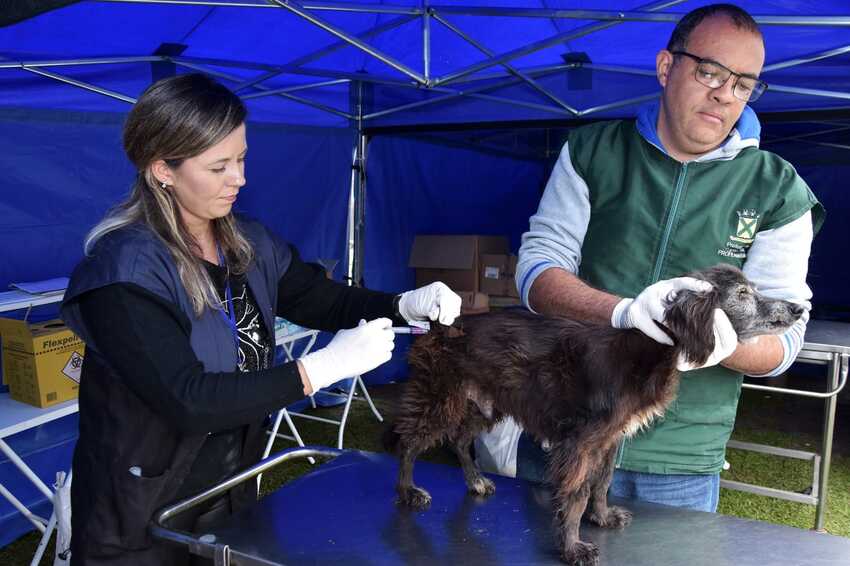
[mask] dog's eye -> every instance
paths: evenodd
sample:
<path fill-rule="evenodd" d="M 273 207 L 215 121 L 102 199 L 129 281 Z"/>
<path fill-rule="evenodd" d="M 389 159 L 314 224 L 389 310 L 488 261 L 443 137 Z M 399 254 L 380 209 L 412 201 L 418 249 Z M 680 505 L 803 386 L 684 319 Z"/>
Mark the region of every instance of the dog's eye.
<path fill-rule="evenodd" d="M 746 286 L 742 286 L 738 288 L 738 294 L 740 297 L 744 297 L 750 293 L 750 289 Z"/>

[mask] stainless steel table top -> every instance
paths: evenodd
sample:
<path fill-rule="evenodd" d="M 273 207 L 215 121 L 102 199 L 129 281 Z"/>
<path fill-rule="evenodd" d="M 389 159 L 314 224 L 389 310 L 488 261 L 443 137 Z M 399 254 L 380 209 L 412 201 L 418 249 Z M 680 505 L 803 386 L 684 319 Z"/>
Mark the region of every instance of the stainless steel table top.
<path fill-rule="evenodd" d="M 516 479 L 492 476 L 497 486 L 496 495 L 484 500 L 468 495 L 459 468 L 418 462 L 414 472 L 418 484 L 431 491 L 434 500 L 429 511 L 414 512 L 395 505 L 396 460 L 387 455 L 349 451 L 262 499 L 258 504 L 234 516 L 213 531 L 219 543 L 252 557 L 238 564 L 311 564 L 394 565 L 405 564 L 524 565 L 560 564 L 552 537 L 552 512 L 547 488 Z M 850 539 L 738 518 L 629 501 L 619 501 L 634 512 L 634 523 L 623 531 L 609 531 L 582 524 L 582 537 L 601 546 L 601 564 L 640 566 L 753 566 L 850 565 Z"/>
<path fill-rule="evenodd" d="M 818 351 L 835 353 L 850 354 L 850 323 L 816 320 L 810 320 L 807 325 L 804 345 L 802 350 Z"/>

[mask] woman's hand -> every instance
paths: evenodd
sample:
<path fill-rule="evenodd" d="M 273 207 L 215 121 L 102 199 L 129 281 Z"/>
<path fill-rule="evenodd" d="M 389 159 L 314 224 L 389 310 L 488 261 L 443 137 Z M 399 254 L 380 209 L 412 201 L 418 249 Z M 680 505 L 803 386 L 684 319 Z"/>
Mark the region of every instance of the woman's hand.
<path fill-rule="evenodd" d="M 437 320 L 444 325 L 451 325 L 460 314 L 461 298 L 442 282 L 437 282 L 402 294 L 399 301 L 399 314 L 408 322 L 412 321 Z"/>
<path fill-rule="evenodd" d="M 367 372 L 388 361 L 392 355 L 395 335 L 392 330 L 392 321 L 387 318 L 380 318 L 368 322 L 361 320 L 357 327 L 338 331 L 329 344 L 323 348 L 305 355 L 298 360 L 299 370 L 305 386 L 305 394 L 309 395 L 342 379 Z"/>

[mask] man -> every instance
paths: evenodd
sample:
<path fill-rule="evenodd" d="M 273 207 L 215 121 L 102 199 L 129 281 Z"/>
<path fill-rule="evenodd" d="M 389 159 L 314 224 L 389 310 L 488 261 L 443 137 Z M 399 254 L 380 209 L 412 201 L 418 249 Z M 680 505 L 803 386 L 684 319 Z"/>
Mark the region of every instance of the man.
<path fill-rule="evenodd" d="M 638 329 L 662 343 L 670 339 L 654 324 L 663 320 L 664 300 L 673 292 L 699 283 L 680 274 L 721 262 L 739 266 L 764 294 L 804 304 L 807 310 L 800 322 L 783 336 L 763 336 L 753 343 L 741 344 L 722 312 L 715 321 L 716 349 L 706 368 L 684 372 L 678 396 L 662 419 L 623 443 L 610 494 L 707 511 L 716 510 L 726 443 L 732 431 L 743 373 L 759 376 L 778 375 L 790 365 L 802 345 L 811 294 L 805 280 L 812 235 L 822 222 L 824 210 L 789 163 L 758 148 L 759 124 L 754 112 L 746 106 L 767 88 L 758 78 L 764 63 L 764 42 L 755 20 L 738 7 L 722 4 L 702 7 L 684 16 L 656 60 L 657 77 L 663 89 L 660 100 L 640 109 L 636 120 L 598 123 L 571 131 L 520 248 L 516 279 L 524 304 L 534 311 Z M 546 457 L 538 445 L 522 434 L 517 446 L 516 475 L 538 478 Z M 487 458 L 487 447 L 500 442 L 490 437 L 477 445 Z M 511 438 L 510 430 L 499 438 Z"/>

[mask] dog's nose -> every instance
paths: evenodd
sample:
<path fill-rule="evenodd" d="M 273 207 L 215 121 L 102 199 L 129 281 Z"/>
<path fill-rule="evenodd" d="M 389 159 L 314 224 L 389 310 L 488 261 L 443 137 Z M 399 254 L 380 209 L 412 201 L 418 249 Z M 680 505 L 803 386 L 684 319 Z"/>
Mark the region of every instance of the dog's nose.
<path fill-rule="evenodd" d="M 791 304 L 790 309 L 790 311 L 793 316 L 798 317 L 802 315 L 804 311 L 805 310 L 803 306 L 796 304 Z"/>

